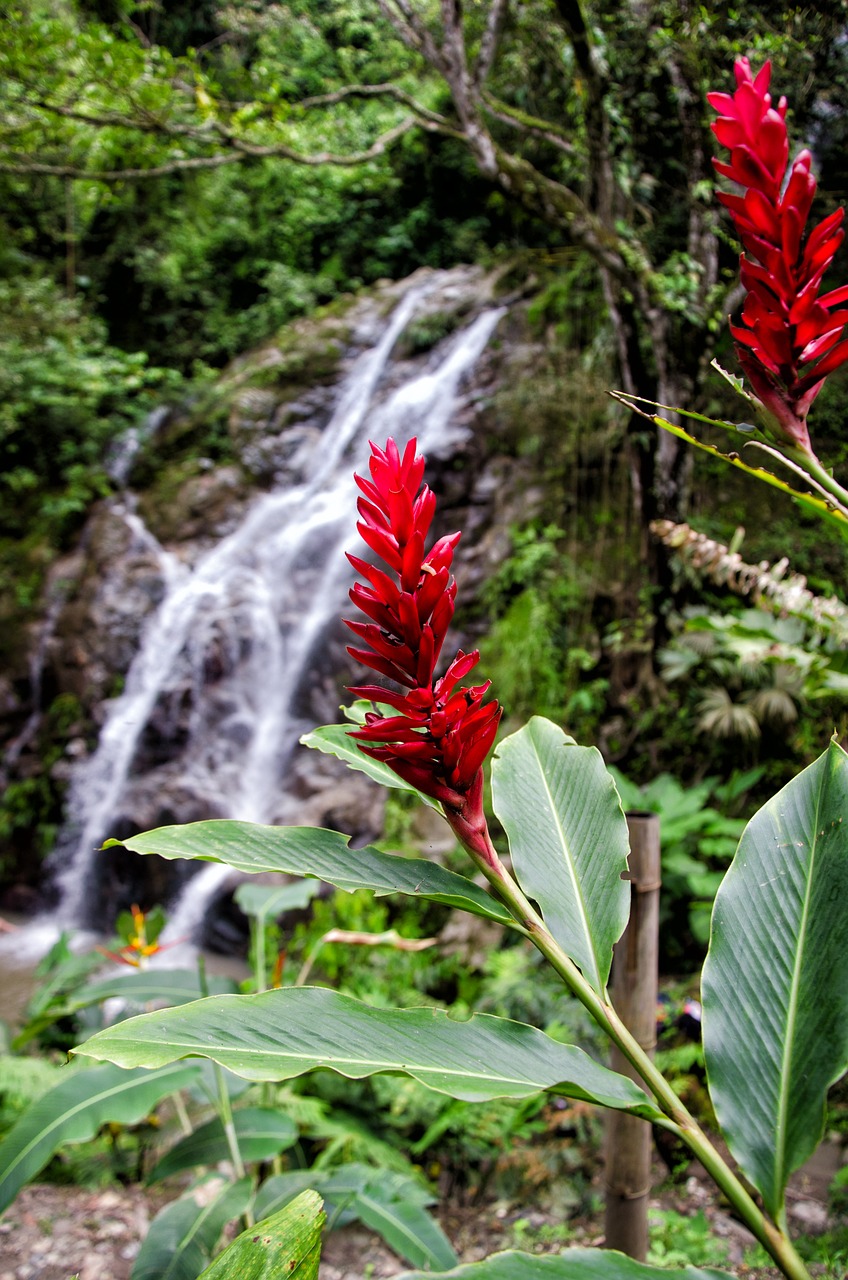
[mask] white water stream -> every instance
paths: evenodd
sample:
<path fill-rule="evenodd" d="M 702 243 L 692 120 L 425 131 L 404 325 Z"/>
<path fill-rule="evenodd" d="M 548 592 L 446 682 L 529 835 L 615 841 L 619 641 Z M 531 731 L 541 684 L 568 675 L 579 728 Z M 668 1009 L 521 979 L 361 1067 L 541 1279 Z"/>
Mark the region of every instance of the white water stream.
<path fill-rule="evenodd" d="M 139 650 L 129 669 L 123 693 L 111 705 L 95 752 L 76 768 L 70 787 L 67 825 L 58 877 L 61 899 L 54 923 L 60 927 L 84 925 L 100 845 L 109 834 L 126 788 L 132 785 L 134 757 L 157 704 L 190 676 L 192 691 L 187 738 L 180 757 L 180 783 L 209 814 L 260 822 L 273 821 L 285 786 L 285 762 L 307 724 L 297 722 L 296 692 L 307 681 L 324 633 L 343 610 L 351 573 L 343 553 L 356 545 L 353 470 L 367 467 L 368 438 L 382 444 L 390 433 L 402 444 L 415 434 L 423 451 L 443 451 L 456 438 L 451 416 L 461 378 L 475 365 L 503 311 L 488 310 L 437 351 L 441 362 L 387 394 L 380 394 L 395 343 L 432 283 L 412 287 L 388 320 L 377 344 L 354 361 L 340 388 L 336 409 L 317 443 L 304 481 L 258 498 L 240 525 L 189 568 L 159 545 L 137 516 L 117 505 L 138 543 L 158 556 L 165 588 L 164 599 L 146 624 Z M 211 863 L 195 874 L 169 910 L 169 937 L 190 938 L 229 871 Z M 206 671 L 213 658 L 220 670 L 212 681 Z"/>

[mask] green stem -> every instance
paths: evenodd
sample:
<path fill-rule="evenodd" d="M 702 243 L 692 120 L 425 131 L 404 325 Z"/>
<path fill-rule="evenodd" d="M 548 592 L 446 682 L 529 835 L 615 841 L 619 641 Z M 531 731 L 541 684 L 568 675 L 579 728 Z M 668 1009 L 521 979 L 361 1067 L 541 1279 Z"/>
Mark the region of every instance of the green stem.
<path fill-rule="evenodd" d="M 251 927 L 253 934 L 254 970 L 255 985 L 257 993 L 264 991 L 267 985 L 266 940 L 265 917 L 256 915 L 251 917 Z"/>
<path fill-rule="evenodd" d="M 242 1179 L 247 1175 L 242 1157 L 234 1124 L 232 1109 L 223 1070 L 219 1063 L 211 1060 L 216 1084 L 217 1100 L 217 1109 L 224 1131 L 231 1160 L 237 1179 Z M 203 996 L 208 996 L 208 985 L 206 977 L 205 958 L 202 953 L 198 955 L 198 967 L 199 985 Z M 252 1209 L 249 1204 L 243 1216 L 246 1230 L 256 1224 Z"/>
<path fill-rule="evenodd" d="M 488 848 L 486 856 L 468 844 L 466 848 L 475 863 L 551 965 L 637 1072 L 668 1119 L 668 1125 L 690 1148 L 738 1214 L 789 1280 L 810 1280 L 809 1273 L 788 1237 L 764 1215 L 739 1179 L 723 1159 L 648 1055 L 621 1020 L 613 1007 L 594 990 L 575 963 L 551 935 L 544 922 L 500 859 L 486 831 Z"/>
<path fill-rule="evenodd" d="M 848 491 L 836 481 L 832 475 L 824 468 L 814 453 L 784 445 L 784 452 L 794 461 L 803 467 L 817 482 L 821 487 L 829 492 L 841 507 L 848 507 Z"/>

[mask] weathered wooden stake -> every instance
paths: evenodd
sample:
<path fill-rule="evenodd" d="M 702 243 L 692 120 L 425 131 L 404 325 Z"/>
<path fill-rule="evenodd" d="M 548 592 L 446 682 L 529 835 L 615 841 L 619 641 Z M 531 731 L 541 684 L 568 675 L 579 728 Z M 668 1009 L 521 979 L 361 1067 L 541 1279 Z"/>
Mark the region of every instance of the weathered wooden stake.
<path fill-rule="evenodd" d="M 610 992 L 619 1015 L 642 1047 L 651 1053 L 655 1047 L 658 988 L 658 923 L 660 882 L 661 878 L 659 820 L 654 813 L 627 814 L 630 842 L 631 914 L 627 929 L 615 948 Z M 651 1149 L 651 1126 L 641 1119 L 610 1110 L 606 1130 L 606 1187 L 605 1245 L 644 1262 L 648 1246 L 647 1208 L 650 1185 Z M 612 1051 L 612 1068 L 635 1079 L 636 1073 L 617 1048 Z"/>

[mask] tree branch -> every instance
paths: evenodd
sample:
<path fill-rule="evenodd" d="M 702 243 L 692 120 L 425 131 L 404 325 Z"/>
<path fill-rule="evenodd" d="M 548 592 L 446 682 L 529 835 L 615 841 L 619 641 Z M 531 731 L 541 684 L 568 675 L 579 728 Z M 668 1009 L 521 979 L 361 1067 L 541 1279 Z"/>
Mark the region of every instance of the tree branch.
<path fill-rule="evenodd" d="M 390 83 L 374 84 L 375 85 L 361 84 L 349 85 L 332 92 L 303 99 L 293 105 L 306 110 L 313 108 L 334 105 L 349 98 L 388 97 L 410 108 L 419 118 L 439 127 L 451 128 L 446 118 L 438 113 L 431 110 L 419 102 L 410 94 L 398 86 Z"/>
<path fill-rule="evenodd" d="M 592 45 L 591 33 L 580 0 L 555 0 L 556 8 L 575 55 L 575 60 L 586 88 L 586 126 L 588 138 L 588 161 L 592 190 L 589 198 L 593 209 L 605 225 L 612 226 L 614 213 L 613 206 L 614 179 L 609 146 L 609 129 L 605 103 L 605 97 L 608 89 L 607 78 L 600 70 Z"/>
<path fill-rule="evenodd" d="M 491 69 L 495 59 L 508 8 L 509 0 L 491 0 L 484 32 L 473 71 L 473 79 L 478 89 L 482 87 Z"/>
<path fill-rule="evenodd" d="M 366 150 L 346 155 L 336 155 L 327 152 L 304 155 L 282 144 L 268 145 L 253 144 L 233 136 L 228 136 L 221 125 L 218 129 L 225 141 L 232 147 L 232 151 L 199 157 L 182 157 L 154 166 L 113 170 L 88 170 L 72 165 L 58 165 L 29 161 L 0 159 L 0 172 L 21 176 L 42 175 L 103 182 L 136 181 L 182 172 L 209 169 L 253 159 L 281 158 L 296 164 L 313 167 L 328 165 L 340 167 L 352 167 L 376 158 L 386 152 L 392 144 L 413 128 L 435 128 L 424 121 L 408 118 L 383 134 Z"/>
<path fill-rule="evenodd" d="M 489 115 L 500 122 L 517 129 L 529 136 L 537 137 L 573 157 L 577 152 L 572 142 L 554 125 L 542 119 L 528 114 L 501 101 L 490 94 L 484 92 L 480 97 L 484 111 Z"/>
<path fill-rule="evenodd" d="M 422 18 L 406 0 L 377 0 L 378 5 L 384 16 L 395 29 L 404 44 L 422 55 L 427 63 L 444 75 L 444 69 L 439 50 Z"/>

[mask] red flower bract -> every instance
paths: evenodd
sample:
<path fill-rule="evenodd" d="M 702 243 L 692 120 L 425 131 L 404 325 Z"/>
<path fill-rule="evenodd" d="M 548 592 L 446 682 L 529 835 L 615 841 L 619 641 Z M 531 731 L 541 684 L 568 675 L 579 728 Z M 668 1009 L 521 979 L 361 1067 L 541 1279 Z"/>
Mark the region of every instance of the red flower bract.
<path fill-rule="evenodd" d="M 364 727 L 351 732 L 364 753 L 389 765 L 398 775 L 441 803 L 464 839 L 468 834 L 459 828 L 481 812 L 482 764 L 492 745 L 501 713 L 497 702 L 484 702 L 489 682 L 474 686 L 459 685 L 478 662 L 479 654 L 459 651 L 440 680 L 433 675 L 454 610 L 456 584 L 449 570 L 460 533 L 440 538 L 426 555 L 424 549 L 435 509 L 435 496 L 422 481 L 425 462 L 412 439 L 401 455 L 393 438 L 383 450 L 371 444 L 370 479 L 355 476 L 360 491 L 358 531 L 367 545 L 383 562 L 385 569 L 351 554 L 347 558 L 368 584 L 355 583 L 349 597 L 370 621 L 345 621 L 366 647 L 348 647 L 353 658 L 404 687 L 401 693 L 372 684 L 351 688 L 357 695 L 389 706 L 398 714 L 367 713 Z"/>
<path fill-rule="evenodd" d="M 787 175 L 789 147 L 785 123 L 786 99 L 774 107 L 768 90 L 771 68 L 767 62 L 754 78 L 746 57 L 735 62 L 736 93 L 711 93 L 706 96 L 720 116 L 711 126 L 719 142 L 731 152 L 728 164 L 714 159 L 716 171 L 746 189 L 743 195 L 718 192 L 718 199 L 729 209 L 744 249 L 740 262 L 741 280 L 748 292 L 739 325 L 730 324 L 740 363 L 779 437 L 809 452 L 806 416 L 827 374 L 848 359 L 848 341 L 841 338 L 848 311 L 836 309 L 848 300 L 848 285 L 819 296 L 822 279 L 843 239 L 841 207 L 803 238 L 816 188 L 809 151 L 801 151 Z"/>

